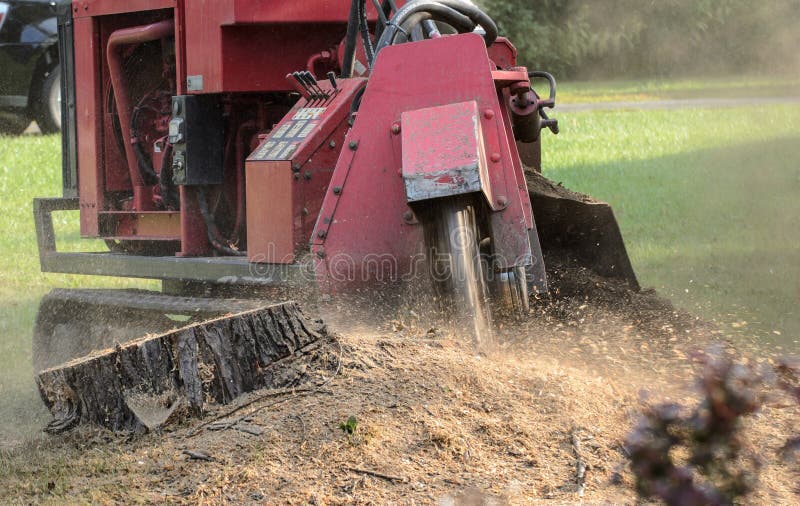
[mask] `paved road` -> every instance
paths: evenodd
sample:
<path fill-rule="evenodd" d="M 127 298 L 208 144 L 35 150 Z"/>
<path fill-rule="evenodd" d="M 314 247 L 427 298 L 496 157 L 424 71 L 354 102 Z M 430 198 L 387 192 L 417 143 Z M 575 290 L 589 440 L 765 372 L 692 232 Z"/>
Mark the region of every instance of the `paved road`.
<path fill-rule="evenodd" d="M 606 110 L 651 110 L 662 109 L 666 110 L 700 108 L 714 108 L 737 107 L 753 105 L 790 104 L 800 104 L 800 96 L 789 96 L 787 97 L 763 97 L 741 98 L 711 98 L 655 100 L 584 103 L 574 104 L 557 104 L 554 110 L 555 113 L 562 112 L 572 112 Z"/>

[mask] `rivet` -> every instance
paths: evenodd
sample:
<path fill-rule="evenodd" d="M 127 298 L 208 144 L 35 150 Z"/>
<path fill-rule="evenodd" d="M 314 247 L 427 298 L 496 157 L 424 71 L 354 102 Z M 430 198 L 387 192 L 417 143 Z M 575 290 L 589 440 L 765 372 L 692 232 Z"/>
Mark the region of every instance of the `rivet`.
<path fill-rule="evenodd" d="M 483 114 L 486 119 L 491 119 L 495 116 L 495 112 L 491 109 L 486 109 Z"/>
<path fill-rule="evenodd" d="M 293 176 L 295 180 L 299 180 L 300 176 L 301 175 L 297 172 L 295 172 L 294 171 Z"/>
<path fill-rule="evenodd" d="M 401 127 L 399 123 L 394 123 L 391 128 L 392 133 L 396 135 L 400 133 L 401 131 Z"/>
<path fill-rule="evenodd" d="M 403 217 L 404 221 L 409 222 L 411 222 L 412 221 L 414 217 L 413 213 L 409 210 L 403 214 Z"/>
<path fill-rule="evenodd" d="M 503 207 L 507 206 L 508 202 L 506 197 L 504 196 L 499 196 L 497 199 L 497 201 L 498 205 Z"/>
<path fill-rule="evenodd" d="M 496 163 L 500 161 L 501 160 L 501 156 L 500 153 L 495 152 L 491 154 L 490 158 L 492 162 Z"/>
<path fill-rule="evenodd" d="M 342 190 L 342 187 L 340 186 L 337 186 L 333 187 L 333 193 L 337 195 L 341 194 Z"/>
<path fill-rule="evenodd" d="M 304 178 L 305 180 L 309 180 L 312 178 L 312 174 L 311 171 L 306 170 L 304 174 Z"/>
<path fill-rule="evenodd" d="M 325 238 L 326 236 L 326 231 L 324 230 L 320 230 L 317 235 L 320 239 Z"/>
<path fill-rule="evenodd" d="M 319 250 L 316 252 L 316 256 L 319 258 L 324 258 L 325 256 L 325 252 L 323 250 Z"/>
<path fill-rule="evenodd" d="M 300 165 L 294 164 L 292 166 L 292 171 L 295 172 L 299 172 L 301 168 Z"/>
<path fill-rule="evenodd" d="M 348 146 L 349 146 L 350 149 L 355 151 L 358 147 L 358 141 L 352 140 L 354 141 L 350 141 Z"/>
<path fill-rule="evenodd" d="M 335 140 L 331 140 L 329 143 L 329 147 L 332 149 L 334 149 L 336 146 L 337 145 Z"/>

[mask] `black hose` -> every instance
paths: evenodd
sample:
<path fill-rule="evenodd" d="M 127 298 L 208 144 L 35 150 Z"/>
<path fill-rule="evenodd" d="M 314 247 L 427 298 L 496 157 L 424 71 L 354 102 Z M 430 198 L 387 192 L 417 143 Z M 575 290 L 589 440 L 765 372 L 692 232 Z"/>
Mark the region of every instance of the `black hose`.
<path fill-rule="evenodd" d="M 151 160 L 147 153 L 145 153 L 140 143 L 138 142 L 132 143 L 133 149 L 137 159 L 137 165 L 141 179 L 145 185 L 150 186 L 158 183 L 158 178 L 152 166 Z"/>
<path fill-rule="evenodd" d="M 366 11 L 366 0 L 360 0 L 359 5 L 359 25 L 361 34 L 362 42 L 364 46 L 369 69 L 372 69 L 375 57 L 375 53 L 370 35 Z"/>
<path fill-rule="evenodd" d="M 366 86 L 363 87 L 356 91 L 351 102 L 350 107 L 349 119 L 352 121 L 353 115 L 357 112 L 360 107 L 364 92 L 366 91 Z"/>
<path fill-rule="evenodd" d="M 356 49 L 360 23 L 359 16 L 359 0 L 352 0 L 348 21 L 347 30 L 345 38 L 345 46 L 342 64 L 342 78 L 348 78 L 352 77 L 356 54 Z"/>
<path fill-rule="evenodd" d="M 148 186 L 158 184 L 159 178 L 153 167 L 151 158 L 144 150 L 138 140 L 138 130 L 137 125 L 140 112 L 145 109 L 161 113 L 152 107 L 144 105 L 145 100 L 153 94 L 154 95 L 164 82 L 163 80 L 148 93 L 144 94 L 132 111 L 129 127 L 132 145 L 137 159 L 137 165 L 141 179 Z"/>
<path fill-rule="evenodd" d="M 433 0 L 425 2 L 414 2 L 408 3 L 396 12 L 382 34 L 376 46 L 376 54 L 385 47 L 407 40 L 410 32 L 416 24 L 429 20 L 440 21 L 451 25 L 461 33 L 472 31 L 478 26 L 482 27 L 485 33 L 484 38 L 487 46 L 491 45 L 497 37 L 498 33 L 497 27 L 492 19 L 477 7 L 461 0 Z M 401 34 L 403 39 L 397 39 Z"/>
<path fill-rule="evenodd" d="M 426 10 L 411 15 L 402 25 L 407 34 L 411 32 L 415 26 L 420 25 L 426 21 L 437 20 L 450 25 L 460 33 L 467 33 L 473 31 L 476 25 L 470 18 L 452 8 L 442 5 L 431 4 Z"/>
<path fill-rule="evenodd" d="M 387 13 L 385 11 L 385 6 L 389 7 L 385 2 L 382 6 L 380 0 L 371 0 L 373 5 L 376 10 L 378 17 L 378 26 L 380 27 L 383 26 L 384 28 L 388 21 Z"/>
<path fill-rule="evenodd" d="M 239 251 L 234 249 L 220 241 L 221 235 L 214 221 L 214 218 L 209 210 L 207 198 L 202 187 L 196 187 L 195 194 L 199 210 L 206 225 L 208 240 L 214 249 L 228 256 L 247 256 L 246 252 Z"/>
<path fill-rule="evenodd" d="M 547 80 L 549 84 L 550 89 L 549 94 L 549 101 L 554 105 L 550 105 L 547 107 L 551 108 L 554 106 L 556 98 L 556 83 L 555 79 L 553 75 L 547 72 L 541 71 L 532 71 L 528 72 L 528 78 L 542 78 Z"/>
<path fill-rule="evenodd" d="M 180 206 L 179 198 L 177 190 L 172 179 L 173 172 L 172 169 L 172 159 L 173 147 L 171 144 L 167 144 L 162 157 L 161 169 L 159 173 L 159 183 L 162 197 L 165 207 L 172 210 L 178 210 Z"/>

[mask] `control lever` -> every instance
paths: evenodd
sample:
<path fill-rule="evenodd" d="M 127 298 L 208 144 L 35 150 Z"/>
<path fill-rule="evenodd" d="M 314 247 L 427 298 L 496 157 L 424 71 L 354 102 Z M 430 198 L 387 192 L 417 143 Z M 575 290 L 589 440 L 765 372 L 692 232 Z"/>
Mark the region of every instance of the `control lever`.
<path fill-rule="evenodd" d="M 299 93 L 307 100 L 313 98 L 314 93 L 310 90 L 301 77 L 299 72 L 294 72 L 287 75 L 287 80 L 295 89 Z"/>
<path fill-rule="evenodd" d="M 318 98 L 327 100 L 328 96 L 326 92 L 320 88 L 315 78 L 311 72 L 307 71 L 302 71 L 301 75 L 309 86 L 315 93 Z"/>
<path fill-rule="evenodd" d="M 334 91 L 334 92 L 338 90 L 338 84 L 337 82 L 335 72 L 331 71 L 327 73 L 327 76 L 329 80 Z"/>

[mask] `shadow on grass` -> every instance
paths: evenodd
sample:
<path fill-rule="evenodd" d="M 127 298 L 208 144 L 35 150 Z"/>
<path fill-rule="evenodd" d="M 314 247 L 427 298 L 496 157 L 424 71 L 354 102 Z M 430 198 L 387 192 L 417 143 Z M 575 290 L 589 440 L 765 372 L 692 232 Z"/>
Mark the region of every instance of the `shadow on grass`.
<path fill-rule="evenodd" d="M 570 187 L 610 202 L 620 223 L 635 268 L 644 286 L 653 286 L 680 305 L 702 316 L 720 321 L 730 331 L 767 338 L 800 349 L 797 345 L 800 334 L 800 171 L 800 137 L 785 137 L 762 142 L 744 142 L 730 146 L 689 152 L 657 158 L 558 168 L 547 175 Z"/>

